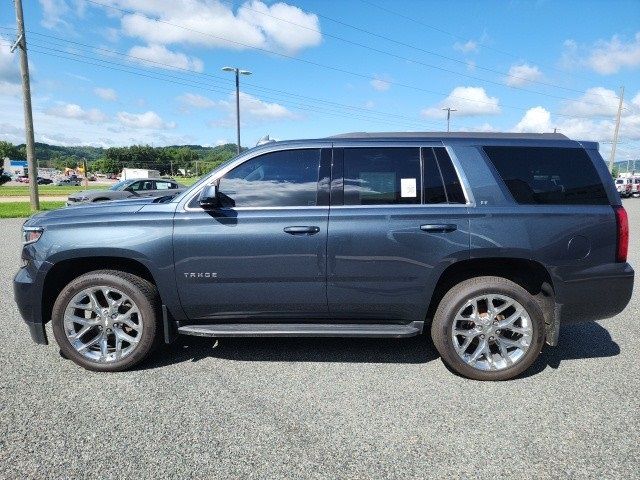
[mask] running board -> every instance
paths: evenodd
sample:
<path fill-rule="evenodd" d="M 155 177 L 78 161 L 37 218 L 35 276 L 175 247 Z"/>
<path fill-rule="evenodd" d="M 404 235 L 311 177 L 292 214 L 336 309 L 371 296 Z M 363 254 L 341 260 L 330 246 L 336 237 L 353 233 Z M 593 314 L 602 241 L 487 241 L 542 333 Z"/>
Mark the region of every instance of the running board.
<path fill-rule="evenodd" d="M 409 337 L 421 334 L 424 322 L 416 321 L 408 324 L 325 324 L 302 323 L 252 324 L 243 323 L 229 324 L 187 325 L 178 328 L 178 334 L 209 337 L 358 337 L 381 338 L 396 338 Z"/>

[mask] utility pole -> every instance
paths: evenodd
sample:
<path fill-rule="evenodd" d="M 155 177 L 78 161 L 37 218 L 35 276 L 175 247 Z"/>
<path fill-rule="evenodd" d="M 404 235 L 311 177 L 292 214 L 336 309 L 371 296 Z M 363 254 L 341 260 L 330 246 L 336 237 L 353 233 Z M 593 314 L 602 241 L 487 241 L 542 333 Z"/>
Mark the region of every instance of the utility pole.
<path fill-rule="evenodd" d="M 240 104 L 239 77 L 241 75 L 251 75 L 252 72 L 235 67 L 229 67 L 227 66 L 222 68 L 223 71 L 230 72 L 235 72 L 236 102 L 236 109 L 237 143 L 237 152 L 239 155 L 241 151 L 240 138 Z"/>
<path fill-rule="evenodd" d="M 450 122 L 451 112 L 456 112 L 457 110 L 450 107 L 445 107 L 447 108 L 442 108 L 442 110 L 446 110 L 447 112 L 447 132 L 450 132 Z"/>
<path fill-rule="evenodd" d="M 27 47 L 24 24 L 22 0 L 14 0 L 16 14 L 17 28 L 17 38 L 10 51 L 13 52 L 18 48 L 20 49 L 20 60 L 22 84 L 23 96 L 27 161 L 29 177 L 29 189 L 31 210 L 35 211 L 39 210 L 39 203 L 37 179 L 38 173 L 35 152 L 35 145 L 31 99 L 28 58 L 27 55 Z"/>
<path fill-rule="evenodd" d="M 84 187 L 87 188 L 88 188 L 88 184 L 87 165 L 86 158 L 83 157 L 83 164 L 84 182 Z"/>
<path fill-rule="evenodd" d="M 609 167 L 609 171 L 613 172 L 614 163 L 619 131 L 621 115 L 622 108 L 623 104 L 624 90 L 624 86 L 622 86 L 620 96 L 615 129 L 611 153 L 610 154 Z"/>

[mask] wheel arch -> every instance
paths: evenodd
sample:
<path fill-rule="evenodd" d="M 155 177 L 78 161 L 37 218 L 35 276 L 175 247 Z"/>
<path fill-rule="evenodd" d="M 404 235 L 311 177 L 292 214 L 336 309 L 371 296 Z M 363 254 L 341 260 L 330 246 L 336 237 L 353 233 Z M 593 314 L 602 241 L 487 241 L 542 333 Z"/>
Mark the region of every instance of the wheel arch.
<path fill-rule="evenodd" d="M 51 312 L 56 299 L 64 287 L 75 278 L 91 271 L 106 269 L 123 271 L 143 278 L 158 287 L 156 280 L 149 268 L 140 261 L 130 258 L 107 256 L 98 256 L 94 257 L 82 257 L 66 259 L 55 263 L 47 272 L 43 284 L 41 305 L 42 321 L 46 324 L 51 318 Z"/>
<path fill-rule="evenodd" d="M 494 276 L 506 278 L 521 286 L 543 303 L 543 309 L 547 317 L 546 322 L 550 325 L 555 325 L 554 313 L 555 299 L 555 291 L 552 277 L 546 268 L 540 263 L 533 260 L 521 258 L 505 258 L 498 257 L 494 258 L 469 259 L 456 262 L 446 268 L 439 277 L 430 299 L 426 317 L 428 322 L 432 319 L 439 304 L 446 293 L 455 285 L 468 279 L 481 276 Z"/>

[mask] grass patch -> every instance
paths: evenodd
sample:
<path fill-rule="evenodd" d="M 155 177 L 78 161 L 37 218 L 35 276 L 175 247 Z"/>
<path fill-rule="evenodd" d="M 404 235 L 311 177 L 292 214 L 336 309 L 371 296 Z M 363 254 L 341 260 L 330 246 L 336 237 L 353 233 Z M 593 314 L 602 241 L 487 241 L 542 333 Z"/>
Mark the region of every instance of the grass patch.
<path fill-rule="evenodd" d="M 28 217 L 33 214 L 29 202 L 0 202 L 0 218 L 17 218 Z M 41 211 L 49 210 L 53 210 L 64 206 L 66 202 L 56 201 L 45 201 L 40 203 L 40 207 Z"/>
<path fill-rule="evenodd" d="M 187 187 L 192 185 L 198 181 L 202 177 L 171 177 L 175 180 L 182 185 L 187 186 Z"/>
<path fill-rule="evenodd" d="M 39 185 L 38 188 L 39 195 L 44 196 L 60 196 L 67 195 L 81 191 L 87 190 L 87 188 L 80 186 L 65 186 L 43 185 Z M 28 185 L 21 186 L 0 186 L 0 196 L 8 197 L 15 196 L 29 196 L 29 189 Z M 109 185 L 96 185 L 89 184 L 88 189 L 105 189 L 109 188 Z"/>

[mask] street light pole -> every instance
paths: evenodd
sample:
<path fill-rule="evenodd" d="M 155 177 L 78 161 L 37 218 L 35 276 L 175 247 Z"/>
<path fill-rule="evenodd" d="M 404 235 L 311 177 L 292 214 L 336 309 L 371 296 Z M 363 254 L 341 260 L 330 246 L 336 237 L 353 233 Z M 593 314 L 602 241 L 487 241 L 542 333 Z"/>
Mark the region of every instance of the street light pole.
<path fill-rule="evenodd" d="M 446 110 L 447 112 L 447 132 L 450 132 L 450 122 L 451 112 L 456 112 L 457 110 L 450 107 L 445 107 L 447 108 L 442 108 L 442 110 Z"/>
<path fill-rule="evenodd" d="M 241 151 L 240 134 L 240 103 L 239 76 L 242 75 L 251 75 L 251 71 L 243 70 L 237 67 L 227 67 L 222 68 L 223 71 L 232 72 L 236 73 L 235 74 L 236 100 L 236 109 L 237 143 L 237 152 L 239 155 Z"/>

